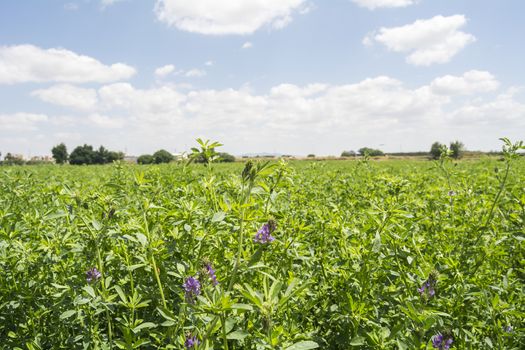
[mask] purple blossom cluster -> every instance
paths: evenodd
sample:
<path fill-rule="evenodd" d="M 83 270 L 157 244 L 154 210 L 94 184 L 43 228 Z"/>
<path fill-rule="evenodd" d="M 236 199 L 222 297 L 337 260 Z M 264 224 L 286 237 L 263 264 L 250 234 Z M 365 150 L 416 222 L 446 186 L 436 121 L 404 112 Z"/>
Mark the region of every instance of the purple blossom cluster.
<path fill-rule="evenodd" d="M 437 334 L 432 338 L 432 342 L 433 348 L 439 349 L 442 350 L 448 350 L 453 342 L 453 340 L 452 336 L 446 336 L 442 334 Z"/>
<path fill-rule="evenodd" d="M 425 281 L 421 287 L 417 289 L 420 294 L 423 298 L 423 296 L 433 297 L 435 294 L 435 290 L 434 288 L 435 284 L 433 284 L 428 280 L 426 281 Z"/>
<path fill-rule="evenodd" d="M 187 334 L 186 337 L 185 344 L 184 344 L 186 348 L 196 348 L 200 343 L 196 336 L 192 336 L 191 334 Z"/>
<path fill-rule="evenodd" d="M 214 286 L 218 285 L 217 277 L 216 276 L 215 271 L 212 266 L 211 263 L 207 262 L 205 264 L 205 268 L 206 272 L 211 280 L 212 281 L 212 285 Z"/>
<path fill-rule="evenodd" d="M 96 267 L 93 267 L 87 271 L 86 274 L 86 279 L 88 283 L 94 282 L 101 278 L 101 274 Z"/>
<path fill-rule="evenodd" d="M 427 280 L 423 283 L 421 287 L 417 289 L 417 290 L 421 296 L 422 297 L 429 298 L 434 297 L 436 292 L 435 289 L 437 282 L 438 272 L 436 271 L 432 271 L 434 272 L 431 272 Z"/>
<path fill-rule="evenodd" d="M 184 291 L 185 289 L 185 294 L 186 300 L 190 303 L 194 303 L 197 296 L 200 295 L 201 287 L 201 285 L 197 278 L 191 276 L 186 279 L 186 280 L 183 285 Z"/>
<path fill-rule="evenodd" d="M 276 228 L 276 224 L 274 220 L 270 220 L 260 228 L 256 234 L 253 239 L 255 243 L 265 244 L 273 242 L 276 239 L 270 234 L 273 233 Z"/>

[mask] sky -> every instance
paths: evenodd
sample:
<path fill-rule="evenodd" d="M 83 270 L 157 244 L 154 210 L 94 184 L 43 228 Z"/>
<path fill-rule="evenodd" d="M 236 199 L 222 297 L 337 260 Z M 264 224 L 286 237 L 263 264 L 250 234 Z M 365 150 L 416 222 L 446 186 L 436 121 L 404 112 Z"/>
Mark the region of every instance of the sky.
<path fill-rule="evenodd" d="M 520 0 L 64 0 L 2 0 L 0 4 L 0 151 L 31 156 L 49 154 L 54 145 L 64 142 L 70 150 L 84 143 L 122 151 L 129 155 L 150 154 L 161 148 L 180 153 L 196 145 L 195 139 L 199 137 L 224 143 L 222 150 L 233 154 L 262 153 L 338 155 L 344 150 L 356 150 L 365 146 L 392 152 L 427 151 L 435 140 L 444 143 L 460 139 L 469 150 L 497 150 L 501 148 L 500 137 L 525 140 L 525 48 L 523 44 L 525 2 Z"/>

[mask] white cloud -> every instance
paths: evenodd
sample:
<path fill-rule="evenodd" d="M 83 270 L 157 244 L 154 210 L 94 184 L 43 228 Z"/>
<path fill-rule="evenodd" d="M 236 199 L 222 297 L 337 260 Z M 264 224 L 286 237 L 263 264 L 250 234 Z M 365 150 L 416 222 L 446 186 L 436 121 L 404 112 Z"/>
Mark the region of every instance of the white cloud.
<path fill-rule="evenodd" d="M 514 128 L 518 125 L 525 128 L 525 104 L 515 100 L 513 91 L 508 91 L 498 95 L 494 100 L 488 101 L 476 100 L 470 101 L 452 113 L 449 118 L 454 121 L 466 125 L 481 124 L 493 126 L 503 126 L 509 128 Z"/>
<path fill-rule="evenodd" d="M 20 112 L 22 113 L 6 114 L 0 114 L 0 131 L 22 131 L 37 130 L 37 125 L 42 122 L 46 122 L 48 119 L 47 115 L 42 114 L 26 113 Z"/>
<path fill-rule="evenodd" d="M 262 93 L 257 93 L 244 86 L 238 89 L 182 89 L 173 83 L 142 89 L 127 83 L 115 83 L 103 86 L 98 91 L 98 104 L 80 115 L 48 119 L 51 132 L 79 133 L 78 125 L 82 125 L 83 141 L 106 144 L 104 129 L 118 136 L 107 139 L 114 143 L 113 149 L 122 149 L 127 146 L 130 153 L 138 154 L 172 146 L 181 149 L 194 143 L 195 136 L 205 136 L 222 141 L 234 152 L 271 151 L 302 154 L 311 151 L 320 154 L 333 154 L 345 149 L 354 149 L 364 146 L 378 147 L 383 142 L 387 151 L 400 151 L 399 144 L 406 150 L 424 150 L 433 140 L 448 141 L 459 138 L 470 148 L 498 148 L 498 137 L 507 136 L 516 139 L 525 126 L 525 105 L 516 98 L 517 92 L 510 90 L 503 93 L 497 89 L 498 82 L 491 73 L 480 71 L 470 71 L 458 76 L 443 76 L 417 87 L 409 87 L 399 80 L 386 76 L 380 76 L 346 84 L 336 85 L 315 83 L 305 85 L 279 84 Z M 30 119 L 29 129 L 45 124 L 45 117 L 36 120 Z M 481 94 L 487 91 L 496 91 L 497 97 Z"/>
<path fill-rule="evenodd" d="M 471 70 L 465 73 L 461 76 L 456 76 L 448 75 L 434 79 L 430 85 L 433 92 L 446 95 L 458 95 L 462 94 L 466 95 L 493 91 L 497 89 L 500 85 L 496 78 L 490 73 L 486 71 Z"/>
<path fill-rule="evenodd" d="M 244 43 L 241 48 L 244 49 L 252 48 L 253 46 L 254 45 L 250 42 L 248 41 Z"/>
<path fill-rule="evenodd" d="M 279 29 L 287 25 L 292 19 L 293 11 L 301 11 L 306 0 L 230 0 L 226 1 L 210 0 L 157 0 L 155 7 L 155 12 L 159 20 L 169 25 L 185 31 L 215 35 L 238 34 L 250 34 L 266 25 Z"/>
<path fill-rule="evenodd" d="M 214 62 L 210 60 L 205 62 L 205 66 L 213 66 L 214 64 Z"/>
<path fill-rule="evenodd" d="M 64 4 L 64 9 L 68 11 L 75 11 L 79 9 L 79 5 L 76 3 L 71 2 Z"/>
<path fill-rule="evenodd" d="M 158 77 L 163 77 L 170 74 L 170 73 L 174 72 L 175 68 L 175 66 L 171 64 L 157 68 L 155 71 L 155 75 Z"/>
<path fill-rule="evenodd" d="M 124 1 L 122 0 L 100 0 L 101 5 L 102 9 L 106 9 L 105 8 L 114 4 L 118 2 Z"/>
<path fill-rule="evenodd" d="M 136 71 L 133 67 L 122 63 L 116 63 L 108 66 L 89 56 L 81 55 L 65 49 L 59 48 L 44 49 L 31 45 L 19 45 L 15 46 L 0 46 L 0 84 L 9 84 L 29 82 L 65 82 L 78 83 L 95 82 L 104 83 L 126 79 L 134 75 Z"/>
<path fill-rule="evenodd" d="M 380 28 L 379 32 L 371 34 L 363 40 L 363 43 L 370 44 L 374 41 L 383 44 L 390 50 L 396 52 L 405 52 L 409 53 L 406 59 L 408 63 L 420 66 L 427 66 L 437 63 L 446 63 L 467 45 L 475 41 L 475 36 L 458 30 L 466 24 L 467 21 L 464 15 L 454 15 L 449 17 L 438 16 L 425 20 L 418 20 L 411 24 L 399 27 L 385 28 Z"/>
<path fill-rule="evenodd" d="M 93 114 L 88 116 L 88 123 L 89 123 L 97 127 L 105 129 L 113 129 L 122 128 L 125 124 L 123 119 L 121 118 L 113 118 L 105 115 L 97 114 Z"/>
<path fill-rule="evenodd" d="M 66 84 L 59 84 L 46 89 L 41 89 L 33 91 L 31 95 L 37 97 L 46 102 L 81 110 L 86 110 L 95 108 L 98 102 L 97 93 L 95 89 L 91 89 L 81 88 Z"/>
<path fill-rule="evenodd" d="M 373 10 L 377 8 L 385 8 L 406 7 L 415 4 L 420 0 L 351 0 L 360 7 L 364 7 Z"/>
<path fill-rule="evenodd" d="M 202 77 L 206 75 L 206 71 L 199 69 L 192 69 L 188 71 L 185 74 L 186 77 Z"/>

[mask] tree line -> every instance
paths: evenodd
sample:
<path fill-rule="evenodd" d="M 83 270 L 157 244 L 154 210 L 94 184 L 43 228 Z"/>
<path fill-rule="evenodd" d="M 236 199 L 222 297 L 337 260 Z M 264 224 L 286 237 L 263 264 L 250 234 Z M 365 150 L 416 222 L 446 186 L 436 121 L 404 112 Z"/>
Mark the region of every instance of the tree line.
<path fill-rule="evenodd" d="M 465 151 L 465 147 L 463 143 L 457 140 L 450 143 L 449 147 L 439 142 L 434 142 L 431 146 L 431 148 L 428 154 L 430 159 L 438 159 L 445 154 L 455 159 L 458 159 L 463 157 Z M 357 154 L 355 151 L 344 151 L 341 153 L 341 157 L 369 156 L 374 157 L 379 156 L 383 156 L 386 154 L 384 152 L 378 149 L 374 149 L 369 147 L 363 147 L 358 150 Z M 419 154 L 420 153 L 425 154 L 422 152 L 414 152 Z"/>
<path fill-rule="evenodd" d="M 61 144 L 54 146 L 51 151 L 54 159 L 57 164 L 63 164 L 67 163 L 75 165 L 92 164 L 103 164 L 112 163 L 113 161 L 122 160 L 124 157 L 124 153 L 117 151 L 110 151 L 101 145 L 98 149 L 94 149 L 93 146 L 85 144 L 81 146 L 77 146 L 69 155 L 65 144 L 61 142 Z"/>

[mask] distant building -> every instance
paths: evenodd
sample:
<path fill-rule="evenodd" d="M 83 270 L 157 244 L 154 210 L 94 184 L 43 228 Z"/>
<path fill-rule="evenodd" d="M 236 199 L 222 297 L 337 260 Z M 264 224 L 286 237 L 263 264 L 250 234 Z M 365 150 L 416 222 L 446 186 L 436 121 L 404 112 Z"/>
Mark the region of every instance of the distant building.
<path fill-rule="evenodd" d="M 137 161 L 138 157 L 136 156 L 131 156 L 126 155 L 126 157 L 125 155 L 123 159 L 125 162 L 132 163 L 137 163 Z"/>

